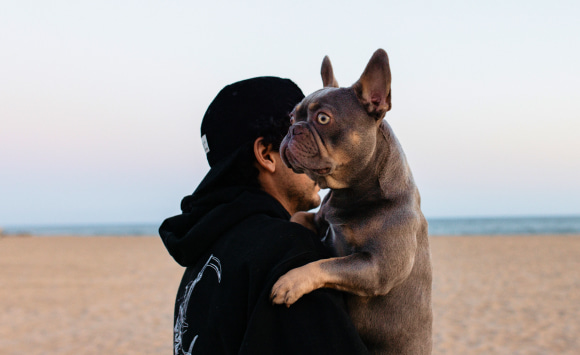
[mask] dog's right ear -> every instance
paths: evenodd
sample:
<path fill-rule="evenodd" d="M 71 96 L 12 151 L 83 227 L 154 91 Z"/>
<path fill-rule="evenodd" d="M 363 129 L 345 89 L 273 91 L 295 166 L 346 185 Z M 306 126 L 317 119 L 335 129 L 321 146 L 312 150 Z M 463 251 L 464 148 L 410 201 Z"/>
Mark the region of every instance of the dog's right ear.
<path fill-rule="evenodd" d="M 339 85 L 337 81 L 334 76 L 332 65 L 328 56 L 325 56 L 322 63 L 321 72 L 322 79 L 323 83 L 323 87 L 334 87 L 338 89 Z"/>
<path fill-rule="evenodd" d="M 391 110 L 391 75 L 388 57 L 386 52 L 382 49 L 378 49 L 373 55 L 369 61 L 363 73 L 357 82 L 352 86 L 359 100 L 363 105 L 369 114 L 378 120 L 383 118 L 387 111 Z"/>

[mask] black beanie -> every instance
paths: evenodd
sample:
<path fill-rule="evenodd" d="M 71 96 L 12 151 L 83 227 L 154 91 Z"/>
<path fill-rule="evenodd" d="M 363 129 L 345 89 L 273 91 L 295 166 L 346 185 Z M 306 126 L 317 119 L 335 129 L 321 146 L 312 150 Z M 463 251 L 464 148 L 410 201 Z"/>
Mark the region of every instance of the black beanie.
<path fill-rule="evenodd" d="M 295 105 L 305 97 L 302 92 L 292 80 L 273 77 L 258 77 L 234 83 L 223 88 L 209 106 L 203 118 L 201 129 L 202 141 L 210 167 L 229 157 L 241 146 L 260 137 L 263 129 L 277 120 L 289 120 L 289 114 Z"/>
<path fill-rule="evenodd" d="M 234 83 L 223 88 L 209 106 L 203 118 L 201 126 L 201 137 L 208 161 L 211 168 L 197 188 L 193 195 L 201 195 L 208 191 L 217 183 L 233 164 L 246 144 L 253 143 L 257 138 L 262 136 L 263 132 L 275 122 L 279 120 L 289 120 L 289 114 L 292 110 L 305 96 L 297 85 L 290 80 L 276 77 L 258 77 Z"/>

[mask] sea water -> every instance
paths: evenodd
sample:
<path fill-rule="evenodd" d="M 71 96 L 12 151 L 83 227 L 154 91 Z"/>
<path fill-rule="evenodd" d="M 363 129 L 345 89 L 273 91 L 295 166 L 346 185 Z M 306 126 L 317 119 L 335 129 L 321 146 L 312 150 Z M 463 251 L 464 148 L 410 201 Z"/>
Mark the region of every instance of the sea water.
<path fill-rule="evenodd" d="M 580 216 L 554 216 L 550 217 L 512 217 L 490 218 L 452 218 L 428 219 L 429 223 L 429 231 L 430 235 L 527 235 L 550 234 L 580 234 Z"/>
<path fill-rule="evenodd" d="M 580 216 L 556 216 L 552 217 L 508 217 L 486 218 L 428 218 L 429 226 L 429 234 L 433 236 L 444 235 L 527 235 L 550 234 L 580 234 Z M 6 227 L 2 230 L 4 235 L 39 235 L 43 236 L 58 235 L 91 236 L 139 236 L 158 235 L 159 223 L 150 223 L 148 224 L 135 224 L 115 225 L 111 224 L 89 225 L 62 225 L 40 226 L 16 226 Z"/>

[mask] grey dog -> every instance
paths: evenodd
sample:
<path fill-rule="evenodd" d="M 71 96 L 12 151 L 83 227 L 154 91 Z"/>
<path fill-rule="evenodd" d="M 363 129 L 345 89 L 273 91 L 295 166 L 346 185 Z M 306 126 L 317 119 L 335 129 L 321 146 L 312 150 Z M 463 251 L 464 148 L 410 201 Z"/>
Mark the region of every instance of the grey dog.
<path fill-rule="evenodd" d="M 420 196 L 402 148 L 389 125 L 383 118 L 391 108 L 391 75 L 387 53 L 380 48 L 373 55 L 359 80 L 349 88 L 339 88 L 329 59 L 325 56 L 322 67 L 322 76 L 324 88 L 311 94 L 295 107 L 291 115 L 293 124 L 282 143 L 280 152 L 284 162 L 296 172 L 305 173 L 322 187 L 331 189 L 316 215 L 307 214 L 294 218 L 319 233 L 324 242 L 334 251 L 335 257 L 316 261 L 290 271 L 279 279 L 272 289 L 273 303 L 290 306 L 305 294 L 319 288 L 332 288 L 345 291 L 350 315 L 368 349 L 374 354 L 430 354 L 432 346 L 432 320 L 431 297 L 432 274 L 427 223 L 420 209 Z"/>

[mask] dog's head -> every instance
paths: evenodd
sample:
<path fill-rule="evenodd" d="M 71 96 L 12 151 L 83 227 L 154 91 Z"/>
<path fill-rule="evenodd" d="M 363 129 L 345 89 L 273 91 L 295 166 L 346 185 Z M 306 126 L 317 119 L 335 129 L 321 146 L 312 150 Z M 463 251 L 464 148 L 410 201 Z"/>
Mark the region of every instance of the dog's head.
<path fill-rule="evenodd" d="M 348 187 L 355 182 L 358 173 L 372 161 L 377 142 L 377 132 L 384 116 L 391 107 L 391 92 L 390 88 L 391 78 L 388 57 L 384 50 L 379 49 L 373 55 L 358 81 L 349 88 L 339 88 L 329 58 L 324 58 L 321 71 L 324 88 L 306 97 L 296 106 L 291 114 L 292 124 L 281 145 L 281 154 L 283 161 L 297 173 L 305 173 L 323 188 L 339 189 Z"/>

